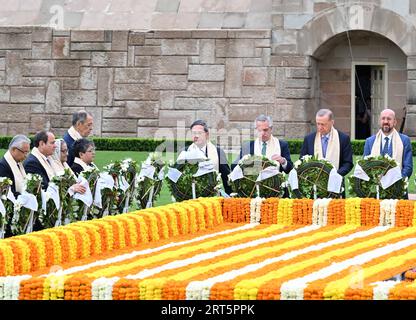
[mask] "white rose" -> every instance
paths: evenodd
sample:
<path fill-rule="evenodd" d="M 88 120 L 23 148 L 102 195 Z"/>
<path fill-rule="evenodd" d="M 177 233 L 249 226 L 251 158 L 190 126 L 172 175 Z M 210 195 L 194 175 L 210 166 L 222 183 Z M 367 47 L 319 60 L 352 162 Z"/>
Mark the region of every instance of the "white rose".
<path fill-rule="evenodd" d="M 297 160 L 296 162 L 295 160 L 294 167 L 296 169 L 301 165 L 302 161 L 301 160 Z"/>

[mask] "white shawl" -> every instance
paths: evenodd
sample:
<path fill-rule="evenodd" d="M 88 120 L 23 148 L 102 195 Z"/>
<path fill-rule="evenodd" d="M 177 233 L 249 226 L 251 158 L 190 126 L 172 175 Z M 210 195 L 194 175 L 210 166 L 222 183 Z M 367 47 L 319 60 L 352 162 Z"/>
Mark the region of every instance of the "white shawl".
<path fill-rule="evenodd" d="M 391 137 L 392 149 L 392 155 L 393 159 L 397 161 L 400 167 L 401 168 L 402 168 L 403 156 L 403 152 L 404 146 L 399 134 L 396 129 L 393 129 L 393 131 L 390 137 Z M 381 129 L 380 129 L 377 134 L 373 145 L 371 151 L 371 156 L 378 156 L 381 154 L 380 149 L 382 145 L 382 139 L 383 135 Z"/>
<path fill-rule="evenodd" d="M 217 149 L 214 144 L 209 141 L 208 141 L 206 145 L 207 149 L 207 156 L 212 162 L 216 171 L 219 171 L 219 159 Z M 194 143 L 188 147 L 188 150 L 196 149 L 200 150 L 200 148 Z"/>
<path fill-rule="evenodd" d="M 80 165 L 83 169 L 84 170 L 88 170 L 89 166 L 83 161 L 80 158 L 76 157 L 74 159 L 74 163 L 76 163 Z"/>
<path fill-rule="evenodd" d="M 266 154 L 265 156 L 269 159 L 272 159 L 272 156 L 275 155 L 281 156 L 281 152 L 279 140 L 273 136 L 272 135 L 270 139 L 267 143 Z M 262 147 L 262 140 L 261 142 L 259 137 L 255 140 L 254 147 L 254 155 L 261 156 L 262 156 L 262 151 L 261 153 Z"/>
<path fill-rule="evenodd" d="M 9 165 L 11 169 L 14 176 L 15 188 L 16 192 L 20 193 L 21 194 L 24 190 L 23 191 L 24 184 L 24 180 L 26 176 L 26 174 L 23 166 L 22 163 L 17 163 L 12 156 L 10 152 L 11 151 L 7 151 L 4 156 L 4 157 L 6 161 Z"/>
<path fill-rule="evenodd" d="M 339 169 L 340 149 L 340 143 L 338 131 L 333 127 L 332 127 L 330 132 L 330 136 L 328 142 L 326 154 L 326 157 L 324 158 L 323 155 L 321 139 L 321 135 L 318 131 L 315 136 L 314 147 L 314 155 L 318 157 L 319 160 L 324 159 L 329 161 L 337 170 Z"/>
<path fill-rule="evenodd" d="M 56 174 L 52 166 L 53 159 L 50 157 L 46 157 L 42 154 L 37 147 L 34 147 L 31 152 L 39 161 L 42 166 L 45 170 L 48 176 L 48 177 L 50 181 Z M 51 164 L 48 163 L 45 159 L 46 158 L 50 161 Z"/>
<path fill-rule="evenodd" d="M 62 163 L 61 161 L 54 159 L 51 162 L 51 164 L 53 168 L 57 175 L 61 175 L 63 174 L 65 169 L 69 169 L 71 173 L 74 177 L 76 177 L 74 173 L 67 163 L 66 162 Z"/>
<path fill-rule="evenodd" d="M 76 141 L 81 139 L 83 138 L 79 132 L 72 126 L 68 129 L 68 134 Z"/>

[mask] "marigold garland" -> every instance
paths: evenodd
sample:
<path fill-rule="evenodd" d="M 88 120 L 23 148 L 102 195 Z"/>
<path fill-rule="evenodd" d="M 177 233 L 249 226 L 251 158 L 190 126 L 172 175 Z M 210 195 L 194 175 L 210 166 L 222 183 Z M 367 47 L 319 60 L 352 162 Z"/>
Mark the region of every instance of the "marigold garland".
<path fill-rule="evenodd" d="M 277 199 L 202 198 L 155 208 L 151 208 L 117 216 L 109 216 L 103 219 L 74 223 L 69 225 L 6 239 L 0 241 L 0 299 L 272 299 L 416 299 L 415 271 L 410 270 L 416 263 L 416 245 L 415 232 L 416 210 L 413 201 L 406 200 L 346 199 Z M 387 280 L 407 270 L 407 282 Z M 361 255 L 367 259 L 360 263 Z M 219 232 L 211 237 L 212 232 Z"/>

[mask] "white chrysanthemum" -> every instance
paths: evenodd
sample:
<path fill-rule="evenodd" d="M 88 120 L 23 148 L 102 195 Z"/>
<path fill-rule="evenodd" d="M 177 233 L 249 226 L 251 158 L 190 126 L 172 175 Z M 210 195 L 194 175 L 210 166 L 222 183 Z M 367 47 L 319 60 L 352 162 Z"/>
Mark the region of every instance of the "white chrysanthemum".
<path fill-rule="evenodd" d="M 294 167 L 296 169 L 301 165 L 302 161 L 301 160 L 297 160 L 296 162 L 295 160 Z"/>
<path fill-rule="evenodd" d="M 310 155 L 304 155 L 301 159 L 306 162 L 307 162 L 313 157 Z"/>

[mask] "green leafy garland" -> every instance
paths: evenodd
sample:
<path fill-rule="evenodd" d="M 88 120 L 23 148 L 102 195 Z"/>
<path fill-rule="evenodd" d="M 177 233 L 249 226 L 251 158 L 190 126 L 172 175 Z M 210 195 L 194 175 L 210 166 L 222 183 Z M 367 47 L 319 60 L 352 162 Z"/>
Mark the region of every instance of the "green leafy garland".
<path fill-rule="evenodd" d="M 14 212 L 11 223 L 11 232 L 15 235 L 23 234 L 27 232 L 30 221 L 31 210 L 27 208 L 22 206 L 23 205 L 19 202 L 19 196 L 14 206 Z M 24 189 L 26 192 L 32 194 L 36 196 L 38 204 L 38 210 L 33 212 L 33 216 L 32 225 L 33 226 L 38 217 L 39 213 L 39 209 L 41 201 L 41 191 L 42 177 L 38 174 L 27 174 L 24 181 L 25 186 Z"/>
<path fill-rule="evenodd" d="M 69 169 L 65 169 L 64 173 L 61 175 L 55 176 L 51 179 L 51 183 L 53 183 L 58 186 L 59 190 L 59 195 L 61 208 L 61 223 L 64 224 L 66 217 L 73 216 L 72 209 L 72 205 L 73 199 L 68 193 L 69 188 L 77 182 Z M 46 208 L 46 212 L 42 210 L 39 216 L 39 218 L 42 223 L 43 227 L 48 228 L 54 227 L 58 219 L 60 209 L 56 208 L 55 204 L 52 199 L 48 199 Z"/>
<path fill-rule="evenodd" d="M 238 163 L 242 170 L 244 177 L 233 181 L 230 180 L 230 185 L 234 193 L 237 193 L 238 197 L 244 197 L 253 198 L 259 196 L 256 189 L 257 185 L 261 197 L 267 198 L 272 197 L 282 197 L 284 193 L 284 187 L 286 186 L 285 179 L 285 174 L 281 172 L 264 180 L 256 182 L 256 180 L 262 170 L 273 165 L 279 167 L 279 164 L 274 161 L 262 156 L 246 155 Z"/>
<path fill-rule="evenodd" d="M 139 207 L 143 209 L 147 207 L 147 206 L 152 188 L 153 187 L 152 203 L 151 204 L 153 207 L 154 202 L 159 195 L 162 188 L 163 179 L 159 179 L 160 172 L 164 170 L 165 162 L 162 158 L 160 153 L 150 153 L 146 161 L 142 162 L 142 165 L 146 163 L 156 168 L 152 179 L 148 178 L 150 177 L 143 176 L 137 179 L 137 192 L 136 196 L 137 202 Z"/>
<path fill-rule="evenodd" d="M 408 183 L 408 178 L 406 177 L 396 182 L 386 189 L 382 189 L 380 180 L 388 171 L 398 165 L 396 161 L 387 155 L 383 156 L 367 156 L 357 162 L 370 179 L 369 181 L 366 181 L 353 176 L 349 176 L 349 193 L 353 196 L 364 198 L 377 198 L 377 185 L 379 190 L 379 199 L 403 199 L 407 191 Z"/>
<path fill-rule="evenodd" d="M 96 209 L 92 206 L 88 208 L 81 200 L 76 200 L 76 205 L 72 215 L 68 217 L 70 222 L 78 221 L 82 219 L 85 212 L 87 215 L 86 219 L 88 220 L 96 218 L 101 218 L 102 213 L 98 210 L 93 210 Z M 88 167 L 88 169 L 81 172 L 80 175 L 88 181 L 89 187 L 94 198 L 96 185 L 100 172 L 98 168 L 94 167 Z"/>
<path fill-rule="evenodd" d="M 7 198 L 7 192 L 8 194 L 10 188 L 13 183 L 11 179 L 4 177 L 0 177 L 0 197 L 3 204 L 6 210 L 5 214 L 0 213 L 0 238 L 4 238 L 4 233 L 9 220 L 9 216 L 12 211 L 13 203 L 9 200 Z"/>
<path fill-rule="evenodd" d="M 306 155 L 294 163 L 294 167 L 297 172 L 298 178 L 298 184 L 299 188 L 294 190 L 290 188 L 292 194 L 297 198 L 303 198 L 314 199 L 315 195 L 318 198 L 339 198 L 341 195 L 333 192 L 328 192 L 328 181 L 331 170 L 335 167 L 328 161 L 323 159 L 319 160 L 316 156 Z M 314 184 L 316 187 L 316 193 L 314 189 Z"/>
<path fill-rule="evenodd" d="M 165 178 L 168 184 L 168 187 L 172 195 L 176 201 L 181 201 L 191 199 L 193 198 L 192 189 L 192 182 L 195 181 L 195 189 L 196 197 L 211 197 L 217 195 L 218 191 L 221 186 L 221 177 L 217 171 L 211 172 L 198 177 L 192 177 L 199 169 L 198 163 L 202 161 L 187 160 L 183 163 L 170 164 L 169 167 L 175 168 L 181 172 L 182 174 L 176 183 L 175 183 L 167 177 Z"/>

